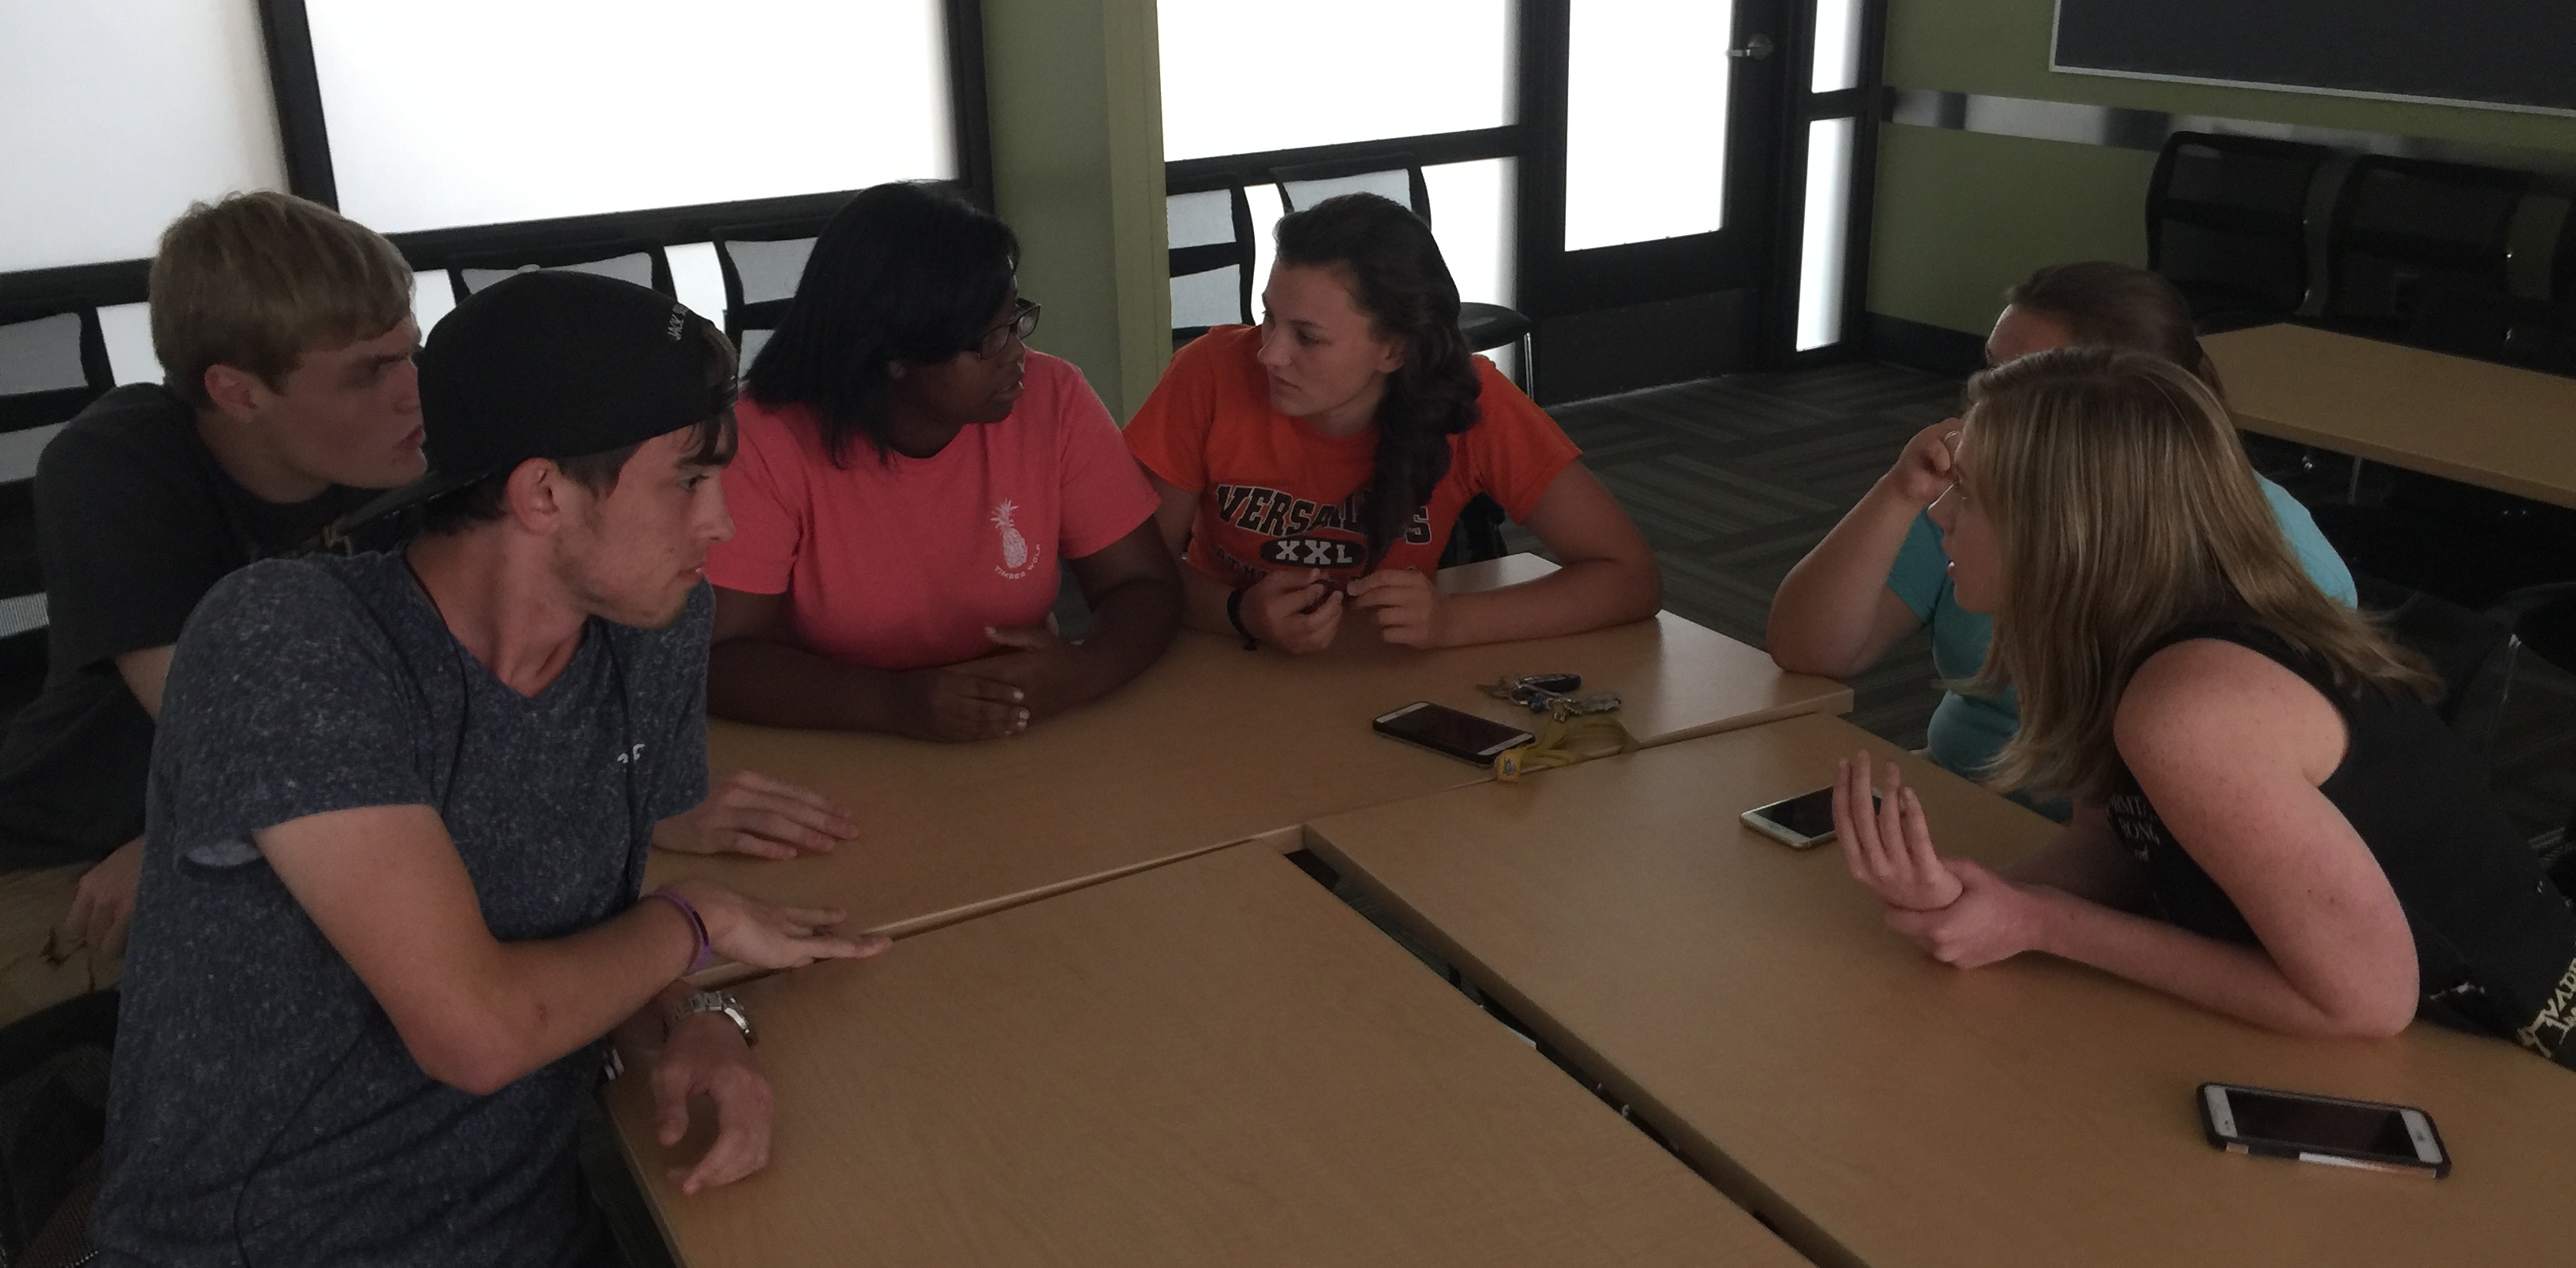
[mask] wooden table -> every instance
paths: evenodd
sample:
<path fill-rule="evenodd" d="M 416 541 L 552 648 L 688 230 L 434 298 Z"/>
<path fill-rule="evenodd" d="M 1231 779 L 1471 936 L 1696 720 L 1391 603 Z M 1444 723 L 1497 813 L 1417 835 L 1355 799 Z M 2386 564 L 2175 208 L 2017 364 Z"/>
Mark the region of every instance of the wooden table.
<path fill-rule="evenodd" d="M 1529 726 L 1532 717 L 1475 689 L 1507 673 L 1580 672 L 1587 687 L 1620 690 L 1626 724 L 1642 743 L 1657 743 L 1809 711 L 1849 709 L 1850 690 L 1828 679 L 1782 673 L 1764 653 L 1668 613 L 1654 620 L 1562 638 L 1424 653 L 1386 646 L 1355 621 L 1326 653 L 1300 657 L 1244 650 L 1233 640 L 1184 630 L 1162 662 L 1114 694 L 1007 741 L 952 747 L 892 737 L 713 725 L 709 745 L 719 772 L 747 766 L 827 792 L 858 812 L 863 837 L 833 854 L 780 863 L 656 854 L 650 884 L 699 875 L 775 900 L 826 903 L 847 909 L 856 928 L 903 934 L 1268 833 L 1289 833 L 1309 818 L 1488 779 L 1488 770 L 1373 735 L 1369 719 L 1420 698 Z M 1551 568 L 1523 555 L 1443 574 L 1451 589 L 1505 585 Z"/>
<path fill-rule="evenodd" d="M 2219 370 L 2241 428 L 2561 506 L 2576 507 L 2576 380 L 2296 325 L 2272 325 L 2219 334 L 2202 341 Z"/>
<path fill-rule="evenodd" d="M 1786 1246 L 1271 850 L 1230 849 L 910 938 L 877 960 L 828 964 L 766 978 L 739 991 L 762 1031 L 761 1061 L 777 1092 L 776 1138 L 769 1168 L 734 1186 L 682 1198 L 663 1175 L 701 1143 L 666 1152 L 653 1141 L 648 1091 L 636 1077 L 611 1084 L 611 1108 L 679 1258 L 691 1268 L 811 1265 L 1405 1265 L 1728 1265 L 1787 1268 L 1800 1262 Z"/>
<path fill-rule="evenodd" d="M 1809 716 L 1577 767 L 1528 784 L 1475 788 L 1316 821 L 1308 842 L 1560 1049 L 1599 1076 L 1712 1178 L 1818 1263 L 1893 1268 L 2008 1265 L 2564 1264 L 2576 1191 L 2576 1074 L 2502 1041 L 2419 1027 L 2386 1041 L 2303 1040 L 2270 1034 L 2077 966 L 2035 955 L 1964 973 L 1938 964 L 1883 927 L 1876 902 L 1848 877 L 1836 846 L 1796 853 L 1738 824 L 1740 811 L 1830 783 L 1834 757 L 1864 747 L 1901 762 L 1944 849 L 2000 864 L 2043 842 L 2054 829 L 2038 817 L 1832 718 Z M 2456 1160 L 2441 1182 L 2223 1154 L 2206 1145 L 2192 1099 L 2202 1081 L 2236 1082 L 2412 1104 L 2431 1112 Z"/>

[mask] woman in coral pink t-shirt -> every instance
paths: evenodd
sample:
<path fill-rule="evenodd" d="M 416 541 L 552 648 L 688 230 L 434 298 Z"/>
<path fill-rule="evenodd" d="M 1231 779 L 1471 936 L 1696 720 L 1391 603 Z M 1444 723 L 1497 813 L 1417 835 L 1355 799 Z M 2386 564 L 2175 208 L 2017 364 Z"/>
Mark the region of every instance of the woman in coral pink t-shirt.
<path fill-rule="evenodd" d="M 1182 596 L 1176 571 L 1152 521 L 1157 501 L 1104 406 L 1072 364 L 1025 348 L 1039 313 L 1015 288 L 1016 238 L 998 219 L 927 187 L 894 183 L 861 192 L 822 231 L 787 314 L 751 366 L 739 409 L 740 453 L 723 478 L 736 535 L 711 553 L 705 569 L 718 591 L 708 704 L 717 715 L 770 725 L 884 731 L 943 741 L 996 738 L 1113 690 L 1156 660 L 1177 630 Z M 1078 645 L 1059 639 L 1050 622 L 1061 562 L 1072 570 L 1092 610 L 1090 634 Z"/>

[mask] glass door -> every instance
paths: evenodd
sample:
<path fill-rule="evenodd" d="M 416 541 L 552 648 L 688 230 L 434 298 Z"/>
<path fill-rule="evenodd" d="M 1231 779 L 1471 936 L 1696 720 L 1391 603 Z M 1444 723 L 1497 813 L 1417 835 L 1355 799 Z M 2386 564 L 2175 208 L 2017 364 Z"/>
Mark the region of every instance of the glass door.
<path fill-rule="evenodd" d="M 1793 0 L 1540 0 L 1523 9 L 1523 122 L 1529 146 L 1520 191 L 1521 307 L 1537 321 L 1535 387 L 1542 402 L 1562 401 L 1753 367 L 1780 334 L 1769 297 L 1795 285 L 1795 270 L 1778 264 L 1780 101 L 1788 58 L 1781 18 Z"/>

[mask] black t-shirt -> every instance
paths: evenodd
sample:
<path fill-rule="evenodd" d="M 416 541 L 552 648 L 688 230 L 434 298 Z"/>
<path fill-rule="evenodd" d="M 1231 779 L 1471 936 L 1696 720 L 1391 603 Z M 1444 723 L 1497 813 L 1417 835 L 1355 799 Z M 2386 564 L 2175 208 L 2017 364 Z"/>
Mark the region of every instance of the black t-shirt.
<path fill-rule="evenodd" d="M 2319 788 L 2361 838 L 2390 884 L 2409 924 L 2420 973 L 2419 1017 L 2512 1039 L 2563 1064 L 2576 1068 L 2576 916 L 2488 793 L 2477 761 L 2424 701 L 2408 693 L 2339 687 L 2325 668 L 2263 627 L 2240 622 L 2188 626 L 2163 638 L 2158 648 L 2198 637 L 2223 640 L 2253 649 L 2298 674 L 2334 705 L 2346 726 L 2346 756 Z M 2258 938 L 2231 898 L 2179 844 L 2125 764 L 2120 765 L 2107 809 L 2114 829 L 2143 868 L 2162 915 L 2183 928 L 2217 940 L 2257 946 Z"/>
<path fill-rule="evenodd" d="M 218 581 L 258 558 L 297 551 L 314 543 L 324 528 L 375 496 L 369 491 L 335 486 L 312 500 L 284 505 L 260 501 L 224 473 L 197 433 L 194 407 L 156 384 L 120 386 L 90 405 L 45 447 L 34 482 L 41 568 L 47 587 L 49 669 L 41 694 L 14 718 L 0 744 L 0 870 L 94 861 L 143 832 L 145 783 L 154 727 L 113 664 L 117 655 L 174 644 L 191 610 Z"/>
<path fill-rule="evenodd" d="M 597 1262 L 606 1244 L 576 1175 L 573 1141 L 578 1104 L 600 1077 L 597 1046 L 579 1050 L 489 1096 L 472 1096 L 424 1074 L 383 1009 L 259 854 L 252 834 L 281 823 L 357 806 L 430 805 L 453 838 L 491 932 L 502 941 L 560 938 L 597 925 L 636 903 L 653 824 L 704 799 L 707 781 L 703 697 L 713 593 L 701 584 L 675 626 L 648 632 L 593 619 L 561 676 L 533 698 L 502 684 L 456 642 L 398 554 L 258 562 L 216 586 L 178 640 L 152 770 L 151 807 L 111 1085 L 104 1177 L 92 1231 L 109 1264 L 550 1265 Z"/>

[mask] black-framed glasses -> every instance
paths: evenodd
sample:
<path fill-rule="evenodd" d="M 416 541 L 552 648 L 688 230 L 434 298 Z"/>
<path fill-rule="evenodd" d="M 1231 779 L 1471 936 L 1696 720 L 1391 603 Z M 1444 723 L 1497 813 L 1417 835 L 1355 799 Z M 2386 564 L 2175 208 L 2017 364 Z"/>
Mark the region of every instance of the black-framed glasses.
<path fill-rule="evenodd" d="M 1038 325 L 1042 307 L 1039 303 L 1022 298 L 1015 303 L 1013 317 L 985 332 L 972 350 L 979 357 L 989 359 L 1001 354 L 1012 339 L 1024 342 L 1032 336 Z"/>

